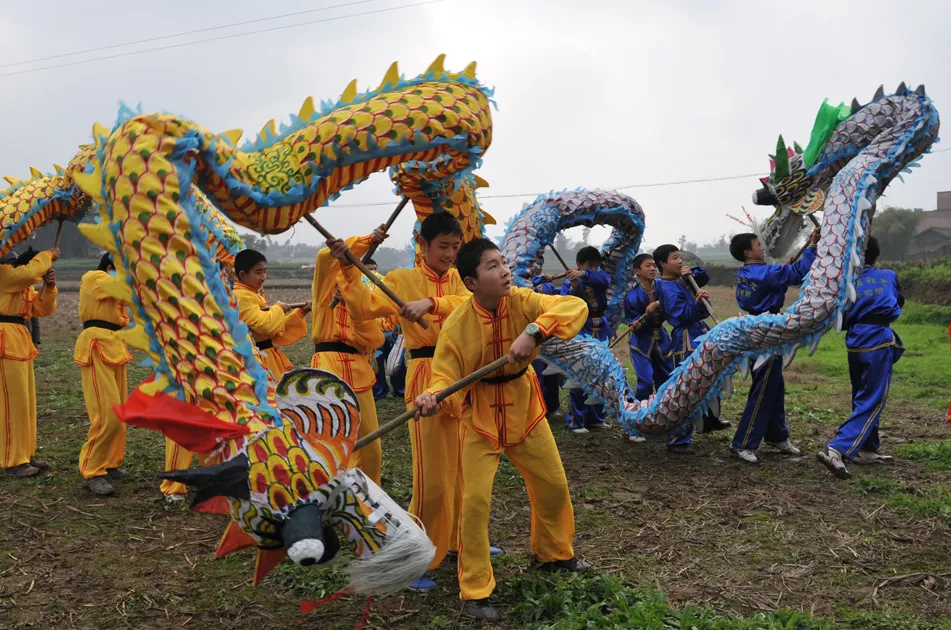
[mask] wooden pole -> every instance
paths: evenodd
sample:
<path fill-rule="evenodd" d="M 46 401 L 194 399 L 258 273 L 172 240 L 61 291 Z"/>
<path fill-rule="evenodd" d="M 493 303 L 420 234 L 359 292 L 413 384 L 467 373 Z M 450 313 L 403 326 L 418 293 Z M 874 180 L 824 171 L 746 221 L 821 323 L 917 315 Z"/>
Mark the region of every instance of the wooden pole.
<path fill-rule="evenodd" d="M 563 266 L 566 271 L 570 271 L 571 269 L 566 262 L 553 246 L 549 246 L 550 251 L 551 251 Z"/>
<path fill-rule="evenodd" d="M 703 297 L 702 302 L 708 311 L 710 317 L 714 322 L 716 324 L 720 323 L 714 312 L 712 305 L 708 299 L 704 298 Z M 693 290 L 695 295 L 699 292 L 700 289 L 692 275 L 685 276 Z"/>
<path fill-rule="evenodd" d="M 388 219 L 385 225 L 385 231 L 387 233 L 401 212 L 410 200 L 409 198 L 404 196 L 398 205 Z M 373 244 L 363 256 L 362 261 L 366 265 L 378 248 L 379 244 Z M 335 308 L 340 301 L 335 297 L 330 304 L 331 309 Z"/>
<path fill-rule="evenodd" d="M 376 276 L 373 272 L 369 270 L 363 262 L 355 257 L 348 249 L 345 255 L 347 262 L 354 265 L 400 308 L 405 307 L 405 302 Z M 315 219 L 310 215 L 305 214 L 304 219 L 309 223 L 328 240 L 333 240 L 336 238 L 330 233 Z M 417 324 L 426 330 L 429 327 L 427 322 L 423 320 L 418 320 Z"/>
<path fill-rule="evenodd" d="M 293 303 L 287 304 L 288 308 L 291 310 L 298 308 L 302 308 L 306 306 L 306 302 L 299 302 L 297 303 Z M 269 306 L 262 309 L 263 310 L 268 310 L 274 305 L 269 305 Z"/>
<path fill-rule="evenodd" d="M 504 366 L 509 364 L 507 355 L 487 365 L 444 389 L 435 395 L 436 401 L 440 402 L 460 390 L 478 381 Z M 419 408 L 414 407 L 385 424 L 375 431 L 358 440 L 355 445 L 354 452 L 359 450 L 368 444 L 405 423 L 414 417 Z"/>
<path fill-rule="evenodd" d="M 59 246 L 60 237 L 63 227 L 64 219 L 59 219 L 58 227 L 55 235 L 53 248 L 58 248 Z M 38 300 L 42 302 L 46 292 L 47 286 L 44 282 L 44 285 L 42 286 L 38 296 Z"/>
<path fill-rule="evenodd" d="M 609 349 L 613 349 L 617 345 L 624 339 L 632 332 L 632 328 L 628 326 L 628 328 L 622 335 L 617 338 L 610 344 Z"/>

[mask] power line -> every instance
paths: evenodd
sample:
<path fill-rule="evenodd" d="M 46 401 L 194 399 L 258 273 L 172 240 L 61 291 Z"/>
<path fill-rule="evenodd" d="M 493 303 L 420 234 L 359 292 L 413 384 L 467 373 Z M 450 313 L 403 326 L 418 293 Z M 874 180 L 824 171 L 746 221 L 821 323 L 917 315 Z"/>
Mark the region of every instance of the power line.
<path fill-rule="evenodd" d="M 191 35 L 240 26 L 319 12 L 373 2 L 378 0 L 357 0 L 357 1 L 314 9 L 255 19 L 223 25 L 204 28 L 178 33 L 153 37 L 134 41 L 103 46 L 33 59 L 4 64 L 0 65 L 0 68 L 5 68 L 83 54 L 146 43 L 167 39 Z"/>
<path fill-rule="evenodd" d="M 609 188 L 609 190 L 621 190 L 637 188 L 647 188 L 715 182 L 764 177 L 766 175 L 760 172 L 748 174 L 672 181 L 625 185 Z M 490 195 L 479 195 L 479 200 L 527 197 L 535 197 L 550 194 L 551 190 L 544 192 L 520 193 Z M 349 207 L 362 207 L 393 206 L 393 200 L 383 202 L 349 203 L 334 204 L 328 207 L 338 208 Z M 951 151 L 951 147 L 932 151 L 932 154 Z"/>
<path fill-rule="evenodd" d="M 104 56 L 83 60 L 0 74 L 0 77 L 8 77 L 59 68 L 79 65 L 129 56 L 190 46 L 205 43 L 226 40 L 251 35 L 341 20 L 350 18 L 367 16 L 445 2 L 449 0 L 427 0 L 421 2 L 357 13 L 275 27 L 205 39 L 187 42 Z"/>

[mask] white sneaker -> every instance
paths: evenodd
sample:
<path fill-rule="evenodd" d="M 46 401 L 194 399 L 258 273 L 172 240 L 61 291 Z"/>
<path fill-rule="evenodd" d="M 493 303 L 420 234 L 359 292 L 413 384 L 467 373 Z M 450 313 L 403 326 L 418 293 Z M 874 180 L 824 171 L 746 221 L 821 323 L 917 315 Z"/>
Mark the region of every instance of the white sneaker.
<path fill-rule="evenodd" d="M 743 461 L 752 464 L 758 464 L 758 459 L 754 451 L 749 449 L 739 449 L 737 450 L 732 450 L 733 454 Z"/>
<path fill-rule="evenodd" d="M 647 441 L 646 438 L 640 435 L 628 435 L 627 438 L 629 442 L 636 443 L 644 443 Z"/>
<path fill-rule="evenodd" d="M 778 450 L 783 453 L 795 456 L 801 455 L 800 449 L 793 445 L 789 439 L 783 441 L 778 443 L 766 442 L 766 444 Z"/>
<path fill-rule="evenodd" d="M 169 494 L 165 496 L 165 501 L 168 503 L 180 503 L 185 501 L 187 495 L 181 494 L 176 493 L 174 494 Z"/>
<path fill-rule="evenodd" d="M 851 479 L 851 474 L 847 468 L 840 452 L 833 448 L 826 446 L 817 453 L 817 459 L 822 463 L 837 477 L 843 479 Z"/>
<path fill-rule="evenodd" d="M 880 465 L 891 462 L 894 458 L 892 456 L 882 455 L 878 453 L 869 451 L 860 451 L 853 460 L 854 463 L 858 465 Z"/>
<path fill-rule="evenodd" d="M 583 427 L 578 427 L 580 428 L 574 428 L 570 429 L 571 432 L 575 434 L 585 434 L 589 433 L 588 429 L 587 429 Z"/>

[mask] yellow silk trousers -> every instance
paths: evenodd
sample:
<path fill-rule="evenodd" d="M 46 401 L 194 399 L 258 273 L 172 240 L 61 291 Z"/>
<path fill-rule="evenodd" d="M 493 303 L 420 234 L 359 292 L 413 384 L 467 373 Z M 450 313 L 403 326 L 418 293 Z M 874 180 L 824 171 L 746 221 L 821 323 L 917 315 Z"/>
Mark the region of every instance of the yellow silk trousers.
<path fill-rule="evenodd" d="M 165 443 L 165 472 L 179 470 L 190 468 L 194 454 L 167 437 Z M 179 494 L 187 494 L 187 488 L 183 483 L 167 480 L 163 480 L 160 489 L 164 495 Z"/>
<path fill-rule="evenodd" d="M 382 448 L 381 441 L 377 439 L 353 454 L 349 467 L 358 468 L 377 484 L 381 486 L 382 458 Z M 358 431 L 358 439 L 378 429 L 379 425 L 376 404 L 371 388 L 356 394 L 360 409 L 360 423 Z"/>
<path fill-rule="evenodd" d="M 547 421 L 543 419 L 522 442 L 512 447 L 495 447 L 483 436 L 463 424 L 461 465 L 463 496 L 459 541 L 458 579 L 461 600 L 475 600 L 489 597 L 496 586 L 490 559 L 489 524 L 493 482 L 499 464 L 500 454 L 504 451 L 525 482 L 531 506 L 531 552 L 541 563 L 573 558 L 574 516 L 566 478 L 559 453 Z"/>
<path fill-rule="evenodd" d="M 81 450 L 79 458 L 79 468 L 84 479 L 106 475 L 107 469 L 119 468 L 124 456 L 126 440 L 126 425 L 117 419 L 112 406 L 125 402 L 128 396 L 127 375 L 126 365 L 111 366 L 104 363 L 99 352 L 91 354 L 92 365 L 80 368 L 83 393 L 90 423 L 86 441 Z"/>
<path fill-rule="evenodd" d="M 458 550 L 457 537 L 462 496 L 459 469 L 460 433 L 458 420 L 446 414 L 439 414 L 408 423 L 412 448 L 413 492 L 408 511 L 419 518 L 437 551 L 429 569 L 434 570 L 442 561 L 449 550 Z"/>
<path fill-rule="evenodd" d="M 0 462 L 3 468 L 10 468 L 28 463 L 35 453 L 37 429 L 36 398 L 33 365 L 33 360 L 15 360 L 0 358 Z"/>

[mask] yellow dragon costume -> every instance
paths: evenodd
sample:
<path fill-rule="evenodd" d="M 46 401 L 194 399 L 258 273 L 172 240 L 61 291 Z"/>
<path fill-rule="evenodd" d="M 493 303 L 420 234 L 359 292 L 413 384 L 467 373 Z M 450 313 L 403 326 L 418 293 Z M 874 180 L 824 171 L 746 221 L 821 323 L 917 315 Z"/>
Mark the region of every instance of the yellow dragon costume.
<path fill-rule="evenodd" d="M 264 234 L 280 233 L 371 174 L 388 168 L 401 193 L 412 198 L 418 218 L 443 209 L 458 216 L 468 239 L 482 234 L 487 218 L 479 207 L 473 190 L 483 183 L 472 174 L 491 142 L 490 90 L 476 80 L 474 62 L 461 73 L 446 72 L 440 55 L 423 75 L 404 80 L 394 63 L 377 89 L 358 94 L 354 80 L 338 101 L 316 108 L 310 98 L 279 132 L 270 120 L 255 140 L 237 148 L 241 131 L 214 134 L 184 118 L 166 114 L 143 114 L 124 109 L 112 130 L 94 125 L 94 147 L 85 147 L 63 172 L 59 196 L 98 202 L 102 222 L 83 226 L 83 234 L 113 254 L 118 274 L 105 290 L 131 306 L 134 327 L 120 333 L 127 342 L 148 354 L 157 375 L 137 389 L 117 412 L 127 423 L 158 429 L 188 449 L 202 454 L 207 467 L 164 475 L 198 489 L 192 508 L 228 512 L 233 519 L 219 545 L 218 556 L 250 545 L 258 548 L 255 584 L 286 556 L 303 565 L 323 564 L 337 556 L 337 532 L 350 542 L 357 558 L 350 568 L 351 590 L 375 595 L 401 589 L 423 574 L 434 554 L 432 544 L 406 513 L 357 469 L 346 469 L 355 441 L 360 409 L 352 390 L 333 374 L 311 369 L 292 370 L 277 385 L 270 380 L 238 311 L 212 247 L 206 211 L 215 207 L 237 224 Z M 0 244 L 31 223 L 33 230 L 55 214 L 38 212 L 9 221 L 0 205 Z"/>

